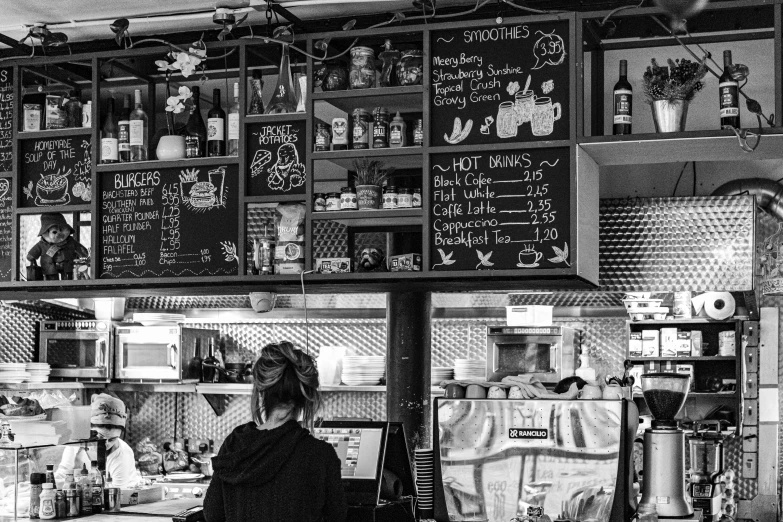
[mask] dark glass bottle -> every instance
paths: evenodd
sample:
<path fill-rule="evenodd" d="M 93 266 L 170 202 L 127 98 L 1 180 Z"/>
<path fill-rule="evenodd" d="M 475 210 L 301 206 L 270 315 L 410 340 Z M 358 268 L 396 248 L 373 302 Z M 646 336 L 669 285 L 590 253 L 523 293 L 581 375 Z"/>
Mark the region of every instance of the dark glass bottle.
<path fill-rule="evenodd" d="M 195 85 L 192 89 L 192 98 L 193 104 L 190 115 L 185 128 L 186 134 L 186 157 L 190 158 L 201 157 L 205 156 L 207 136 L 207 131 L 201 114 L 200 105 L 200 88 Z"/>
<path fill-rule="evenodd" d="M 216 382 L 218 360 L 215 356 L 215 348 L 214 339 L 210 338 L 208 356 L 203 360 L 202 369 L 202 382 L 209 383 Z"/>
<path fill-rule="evenodd" d="M 719 81 L 720 120 L 722 129 L 726 129 L 732 127 L 740 129 L 739 89 L 737 81 L 731 77 L 732 57 L 731 50 L 725 50 L 723 54 L 724 58 L 724 69 Z"/>
<path fill-rule="evenodd" d="M 620 60 L 619 80 L 615 85 L 613 91 L 614 102 L 613 131 L 613 135 L 620 135 L 631 134 L 632 122 L 632 105 L 633 93 L 631 84 L 627 80 L 627 60 Z"/>
<path fill-rule="evenodd" d="M 120 162 L 130 162 L 130 143 L 129 139 L 130 133 L 130 95 L 125 94 L 123 104 L 123 109 L 118 122 L 119 133 L 118 142 L 118 153 Z"/>
<path fill-rule="evenodd" d="M 213 107 L 208 111 L 207 130 L 207 154 L 209 157 L 218 156 L 225 156 L 226 152 L 225 129 L 226 112 L 221 108 L 220 93 L 220 89 L 214 89 L 213 94 Z"/>
<path fill-rule="evenodd" d="M 114 116 L 114 98 L 109 98 L 106 116 L 103 125 L 101 139 L 101 163 L 118 163 L 118 131 Z"/>
<path fill-rule="evenodd" d="M 194 355 L 188 365 L 187 378 L 190 379 L 201 379 L 202 374 L 203 360 L 201 354 L 201 346 L 199 338 L 194 338 Z"/>

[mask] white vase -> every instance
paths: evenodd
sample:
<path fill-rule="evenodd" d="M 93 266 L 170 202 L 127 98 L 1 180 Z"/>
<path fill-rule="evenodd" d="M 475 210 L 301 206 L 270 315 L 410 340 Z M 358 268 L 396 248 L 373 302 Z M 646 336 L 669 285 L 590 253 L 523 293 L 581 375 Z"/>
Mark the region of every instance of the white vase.
<path fill-rule="evenodd" d="M 156 153 L 158 160 L 172 160 L 185 158 L 186 153 L 184 136 L 174 135 L 165 135 L 161 137 L 156 149 Z"/>

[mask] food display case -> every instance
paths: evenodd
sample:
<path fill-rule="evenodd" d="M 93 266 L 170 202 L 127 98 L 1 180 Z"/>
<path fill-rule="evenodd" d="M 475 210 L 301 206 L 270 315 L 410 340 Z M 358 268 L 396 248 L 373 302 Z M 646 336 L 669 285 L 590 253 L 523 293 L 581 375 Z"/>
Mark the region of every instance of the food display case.
<path fill-rule="evenodd" d="M 97 460 L 100 469 L 105 469 L 105 441 L 78 441 L 65 444 L 14 448 L 10 447 L 0 447 L 0 522 L 22 518 L 29 518 L 30 492 L 30 473 L 45 473 L 47 464 L 52 464 L 56 472 L 62 461 L 67 449 L 71 455 L 83 450 L 89 460 Z"/>

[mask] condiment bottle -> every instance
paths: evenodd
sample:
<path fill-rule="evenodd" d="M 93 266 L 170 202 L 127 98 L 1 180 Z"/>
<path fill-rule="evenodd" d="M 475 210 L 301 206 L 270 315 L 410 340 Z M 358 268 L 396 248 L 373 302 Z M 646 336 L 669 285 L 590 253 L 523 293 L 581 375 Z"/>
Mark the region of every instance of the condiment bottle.
<path fill-rule="evenodd" d="M 92 490 L 92 510 L 93 514 L 101 513 L 103 509 L 103 487 L 104 483 L 103 476 L 98 467 L 98 463 L 95 459 L 91 461 L 90 479 Z"/>
<path fill-rule="evenodd" d="M 56 490 L 55 497 L 55 508 L 56 518 L 65 518 L 67 514 L 67 505 L 65 495 L 62 490 Z"/>
<path fill-rule="evenodd" d="M 40 504 L 39 515 L 41 519 L 53 519 L 57 517 L 56 508 L 56 494 L 54 488 L 54 484 L 47 482 L 42 485 L 42 490 L 40 496 Z"/>
<path fill-rule="evenodd" d="M 29 517 L 32 519 L 36 519 L 40 517 L 40 508 L 41 494 L 43 490 L 43 483 L 45 479 L 45 475 L 40 473 L 30 473 L 30 500 Z"/>
<path fill-rule="evenodd" d="M 79 505 L 77 499 L 77 492 L 75 488 L 73 483 L 71 483 L 71 487 L 65 490 L 66 502 L 66 517 L 70 517 L 79 516 Z"/>
<path fill-rule="evenodd" d="M 373 135 L 373 148 L 389 148 L 389 114 L 387 108 L 379 107 L 374 110 Z"/>
<path fill-rule="evenodd" d="M 413 146 L 423 146 L 423 119 L 416 119 L 413 135 Z"/>
<path fill-rule="evenodd" d="M 350 137 L 349 133 L 350 127 L 348 117 L 336 117 L 332 119 L 331 131 L 332 135 L 332 150 L 345 150 L 348 148 Z"/>
<path fill-rule="evenodd" d="M 45 482 L 48 483 L 55 484 L 56 489 L 56 485 L 54 473 L 54 465 L 52 464 L 48 464 L 46 465 L 46 469 Z"/>
<path fill-rule="evenodd" d="M 398 111 L 392 121 L 389 128 L 389 146 L 392 148 L 398 148 L 406 146 L 406 124 Z"/>
<path fill-rule="evenodd" d="M 85 463 L 80 473 L 79 483 L 81 487 L 81 493 L 82 497 L 81 501 L 80 512 L 83 515 L 88 515 L 92 514 L 92 485 L 89 478 L 89 472 L 86 467 L 86 463 Z"/>
<path fill-rule="evenodd" d="M 370 117 L 369 111 L 361 108 L 356 108 L 352 114 L 352 123 L 353 127 L 352 138 L 352 149 L 368 149 L 370 141 L 369 139 Z"/>
<path fill-rule="evenodd" d="M 329 126 L 324 123 L 316 123 L 315 144 L 315 152 L 324 152 L 330 150 L 330 133 Z"/>

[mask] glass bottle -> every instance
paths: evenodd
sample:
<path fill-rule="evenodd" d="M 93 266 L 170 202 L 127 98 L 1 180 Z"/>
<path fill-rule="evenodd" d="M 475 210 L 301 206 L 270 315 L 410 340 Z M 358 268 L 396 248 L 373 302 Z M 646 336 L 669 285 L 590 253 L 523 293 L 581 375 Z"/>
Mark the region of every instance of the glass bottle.
<path fill-rule="evenodd" d="M 75 90 L 70 93 L 68 100 L 64 105 L 64 109 L 66 117 L 66 127 L 82 127 L 82 117 L 83 106 L 81 100 L 81 91 Z"/>
<path fill-rule="evenodd" d="M 264 114 L 264 108 L 262 96 L 263 92 L 263 76 L 259 70 L 254 70 L 250 81 L 251 89 L 251 97 L 248 114 Z"/>
<path fill-rule="evenodd" d="M 414 128 L 413 137 L 413 146 L 422 146 L 424 138 L 423 135 L 423 119 L 420 118 L 416 120 Z"/>
<path fill-rule="evenodd" d="M 399 148 L 407 145 L 406 141 L 407 127 L 405 122 L 398 111 L 392 121 L 389 127 L 389 144 L 390 148 Z"/>
<path fill-rule="evenodd" d="M 187 158 L 203 157 L 205 155 L 207 136 L 206 126 L 202 117 L 200 107 L 200 88 L 195 85 L 192 89 L 192 105 L 190 115 L 185 127 L 186 153 Z"/>
<path fill-rule="evenodd" d="M 352 114 L 352 149 L 368 149 L 370 144 L 369 133 L 371 117 L 368 110 L 360 108 L 355 108 Z"/>
<path fill-rule="evenodd" d="M 102 129 L 101 146 L 101 163 L 118 163 L 118 130 L 114 118 L 114 100 L 111 96 L 108 101 L 107 111 Z"/>
<path fill-rule="evenodd" d="M 730 50 L 725 50 L 723 54 L 724 58 L 724 69 L 719 81 L 719 89 L 720 115 L 721 129 L 727 129 L 733 127 L 739 129 L 740 125 L 739 92 L 738 82 L 732 78 L 731 74 L 732 64 L 732 54 Z"/>
<path fill-rule="evenodd" d="M 203 360 L 202 367 L 202 382 L 209 383 L 217 382 L 216 378 L 217 374 L 216 368 L 218 364 L 218 361 L 215 355 L 215 348 L 214 339 L 210 337 L 208 357 Z"/>
<path fill-rule="evenodd" d="M 104 481 L 102 473 L 99 469 L 97 460 L 91 460 L 90 480 L 92 489 L 92 513 L 97 514 L 103 512 L 103 497 Z"/>
<path fill-rule="evenodd" d="M 228 133 L 227 156 L 238 156 L 239 152 L 239 137 L 240 133 L 239 116 L 239 85 L 235 82 L 233 86 L 233 90 L 234 98 L 229 107 L 228 120 Z"/>
<path fill-rule="evenodd" d="M 613 135 L 620 135 L 631 134 L 632 116 L 632 105 L 633 93 L 631 84 L 627 80 L 627 60 L 620 60 L 619 69 L 619 78 L 613 89 L 614 102 L 613 131 Z"/>
<path fill-rule="evenodd" d="M 118 154 L 120 162 L 129 162 L 131 157 L 130 150 L 129 132 L 130 122 L 130 95 L 125 94 L 123 102 L 123 109 L 120 115 L 118 123 Z"/>
<path fill-rule="evenodd" d="M 381 87 L 390 87 L 396 85 L 396 78 L 395 67 L 400 60 L 401 55 L 400 51 L 392 48 L 392 44 L 390 40 L 386 38 L 384 45 L 384 50 L 377 56 L 382 60 L 383 64 L 379 79 L 379 83 Z"/>
<path fill-rule="evenodd" d="M 372 148 L 389 148 L 389 113 L 387 109 L 383 107 L 379 107 L 374 110 L 373 139 Z"/>
<path fill-rule="evenodd" d="M 213 89 L 213 107 L 208 111 L 207 130 L 207 154 L 209 157 L 220 156 L 224 156 L 226 151 L 225 132 L 225 112 L 221 107 L 221 96 L 220 89 Z"/>
<path fill-rule="evenodd" d="M 129 137 L 131 158 L 131 162 L 140 161 L 148 161 L 148 117 L 142 107 L 142 103 L 141 90 L 135 90 L 134 94 L 135 108 L 130 115 Z"/>
<path fill-rule="evenodd" d="M 80 474 L 80 478 L 79 483 L 81 487 L 82 498 L 80 511 L 82 515 L 88 515 L 92 514 L 92 486 L 89 477 L 89 471 L 87 470 L 86 463 L 84 463 Z"/>
<path fill-rule="evenodd" d="M 296 92 L 294 87 L 290 65 L 289 49 L 287 45 L 282 46 L 281 59 L 277 83 L 273 92 L 273 96 L 266 109 L 265 113 L 270 114 L 296 112 L 297 104 Z"/>

